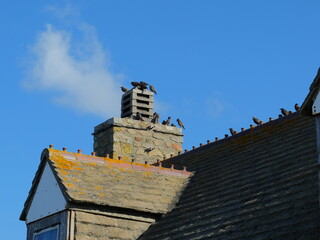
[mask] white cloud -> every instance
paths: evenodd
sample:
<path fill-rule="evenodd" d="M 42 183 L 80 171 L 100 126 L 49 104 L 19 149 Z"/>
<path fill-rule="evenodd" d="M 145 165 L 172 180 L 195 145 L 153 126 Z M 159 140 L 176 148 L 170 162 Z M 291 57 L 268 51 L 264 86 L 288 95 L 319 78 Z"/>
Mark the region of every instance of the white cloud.
<path fill-rule="evenodd" d="M 83 23 L 78 26 L 78 29 L 82 38 L 73 39 L 71 32 L 55 29 L 52 25 L 47 25 L 46 29 L 38 35 L 36 42 L 31 48 L 34 59 L 29 70 L 30 73 L 24 85 L 32 89 L 49 90 L 53 90 L 54 94 L 60 94 L 52 99 L 59 104 L 68 106 L 74 109 L 104 117 L 104 118 L 119 115 L 121 94 L 119 80 L 121 75 L 116 75 L 110 71 L 110 61 L 101 44 L 97 38 L 94 27 Z"/>

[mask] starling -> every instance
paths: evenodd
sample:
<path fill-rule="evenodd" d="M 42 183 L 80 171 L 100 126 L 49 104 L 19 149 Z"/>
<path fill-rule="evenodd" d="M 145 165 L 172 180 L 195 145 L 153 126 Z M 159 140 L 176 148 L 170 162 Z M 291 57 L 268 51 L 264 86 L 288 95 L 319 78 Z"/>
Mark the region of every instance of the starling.
<path fill-rule="evenodd" d="M 136 117 L 137 120 L 144 121 L 144 120 L 140 113 L 138 111 Z"/>
<path fill-rule="evenodd" d="M 157 94 L 156 90 L 155 89 L 152 85 L 149 84 L 149 87 L 150 91 L 156 94 Z"/>
<path fill-rule="evenodd" d="M 253 116 L 252 118 L 254 123 L 258 125 L 264 124 L 263 123 L 263 121 Z"/>
<path fill-rule="evenodd" d="M 296 111 L 300 111 L 301 108 L 300 107 L 297 103 L 294 105 L 294 107 Z"/>
<path fill-rule="evenodd" d="M 238 132 L 233 129 L 234 128 L 229 128 L 230 132 L 232 136 L 236 135 Z"/>
<path fill-rule="evenodd" d="M 169 118 L 165 121 L 164 125 L 168 125 L 166 126 L 170 125 L 171 117 L 167 117 Z"/>
<path fill-rule="evenodd" d="M 286 109 L 282 108 L 280 108 L 281 112 L 284 116 L 289 115 L 289 113 Z"/>
<path fill-rule="evenodd" d="M 122 92 L 125 92 L 130 91 L 128 89 L 122 86 L 121 87 Z"/>
<path fill-rule="evenodd" d="M 185 128 L 181 120 L 179 119 L 177 119 L 178 125 L 184 129 L 185 129 Z"/>
<path fill-rule="evenodd" d="M 135 88 L 139 88 L 140 87 L 140 83 L 138 82 L 131 82 L 131 85 Z"/>
<path fill-rule="evenodd" d="M 172 123 L 171 125 L 172 127 L 176 127 L 176 125 Z"/>
<path fill-rule="evenodd" d="M 153 117 L 151 121 L 153 123 L 158 124 L 159 122 L 159 114 L 155 112 L 153 115 Z"/>
<path fill-rule="evenodd" d="M 140 89 L 143 90 L 147 89 L 147 87 L 148 83 L 141 81 L 140 82 Z"/>

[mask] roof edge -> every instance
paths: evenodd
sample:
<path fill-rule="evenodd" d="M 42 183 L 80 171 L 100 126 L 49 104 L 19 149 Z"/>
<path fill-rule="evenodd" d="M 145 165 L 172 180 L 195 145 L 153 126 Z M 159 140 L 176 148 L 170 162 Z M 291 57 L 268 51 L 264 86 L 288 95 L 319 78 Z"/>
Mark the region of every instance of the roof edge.
<path fill-rule="evenodd" d="M 192 173 L 187 171 L 186 169 L 180 170 L 176 169 L 172 166 L 171 168 L 162 167 L 161 165 L 157 166 L 149 164 L 145 164 L 127 161 L 119 159 L 113 159 L 106 157 L 100 157 L 93 155 L 85 155 L 87 154 L 69 152 L 64 150 L 59 150 L 51 148 L 48 149 L 49 155 L 49 159 L 56 153 L 60 154 L 63 157 L 67 159 L 71 159 L 75 161 L 79 161 L 97 163 L 103 164 L 109 166 L 128 169 L 139 171 L 149 172 L 173 176 L 178 176 L 188 178 Z"/>
<path fill-rule="evenodd" d="M 184 158 L 188 156 L 190 156 L 200 151 L 202 151 L 215 146 L 218 145 L 222 144 L 228 141 L 232 141 L 232 140 L 243 136 L 266 127 L 281 123 L 281 122 L 289 120 L 300 115 L 302 111 L 297 111 L 285 116 L 280 117 L 271 121 L 265 123 L 261 125 L 256 126 L 252 128 L 246 129 L 245 131 L 237 133 L 236 135 L 227 137 L 201 146 L 191 150 L 164 160 L 163 159 L 162 163 L 164 166 L 168 166 L 172 163 Z"/>
<path fill-rule="evenodd" d="M 301 107 L 301 114 L 309 116 L 313 116 L 312 113 L 312 105 L 320 89 L 320 69 L 319 67 L 316 75 L 314 79 L 309 88 L 309 92 L 303 103 Z"/>

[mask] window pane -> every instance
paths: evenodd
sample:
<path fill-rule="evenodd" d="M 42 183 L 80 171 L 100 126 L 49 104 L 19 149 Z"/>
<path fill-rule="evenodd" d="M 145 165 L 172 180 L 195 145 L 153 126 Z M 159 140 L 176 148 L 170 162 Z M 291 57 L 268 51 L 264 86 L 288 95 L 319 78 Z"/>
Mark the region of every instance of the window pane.
<path fill-rule="evenodd" d="M 41 233 L 36 235 L 34 239 L 35 240 L 57 240 L 57 235 L 58 229 L 52 229 L 52 230 Z"/>

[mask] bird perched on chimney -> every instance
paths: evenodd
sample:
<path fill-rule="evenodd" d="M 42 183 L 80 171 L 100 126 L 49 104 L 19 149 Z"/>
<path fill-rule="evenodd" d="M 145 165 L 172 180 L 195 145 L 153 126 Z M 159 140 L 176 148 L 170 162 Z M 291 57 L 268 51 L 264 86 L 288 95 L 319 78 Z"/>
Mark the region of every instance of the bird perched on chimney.
<path fill-rule="evenodd" d="M 139 112 L 137 112 L 136 119 L 141 121 L 145 121 L 144 120 L 142 116 Z"/>
<path fill-rule="evenodd" d="M 178 124 L 181 128 L 185 129 L 184 125 L 180 119 L 177 119 Z"/>
<path fill-rule="evenodd" d="M 140 82 L 140 89 L 143 90 L 147 89 L 147 85 L 150 85 L 148 83 L 141 81 Z"/>
<path fill-rule="evenodd" d="M 229 128 L 230 132 L 232 136 L 236 135 L 238 132 L 233 129 L 234 128 Z"/>
<path fill-rule="evenodd" d="M 157 94 L 156 90 L 155 89 L 152 85 L 149 84 L 149 87 L 150 91 L 156 94 Z"/>
<path fill-rule="evenodd" d="M 300 111 L 301 108 L 300 107 L 297 103 L 294 105 L 294 107 L 296 111 Z"/>
<path fill-rule="evenodd" d="M 128 89 L 122 86 L 121 87 L 122 92 L 125 92 L 130 91 Z"/>
<path fill-rule="evenodd" d="M 281 112 L 284 116 L 289 115 L 289 113 L 286 109 L 282 108 L 280 108 Z"/>
<path fill-rule="evenodd" d="M 140 83 L 138 82 L 131 82 L 131 85 L 135 88 L 139 88 L 140 87 Z"/>
<path fill-rule="evenodd" d="M 159 122 L 159 116 L 160 118 L 159 114 L 155 112 L 153 115 L 153 117 L 151 121 L 153 123 L 158 124 Z"/>
<path fill-rule="evenodd" d="M 167 117 L 169 118 L 164 122 L 165 123 L 163 124 L 168 126 L 169 125 L 171 121 L 171 117 Z"/>
<path fill-rule="evenodd" d="M 254 123 L 258 125 L 264 124 L 263 123 L 263 121 L 253 116 L 252 118 Z"/>

